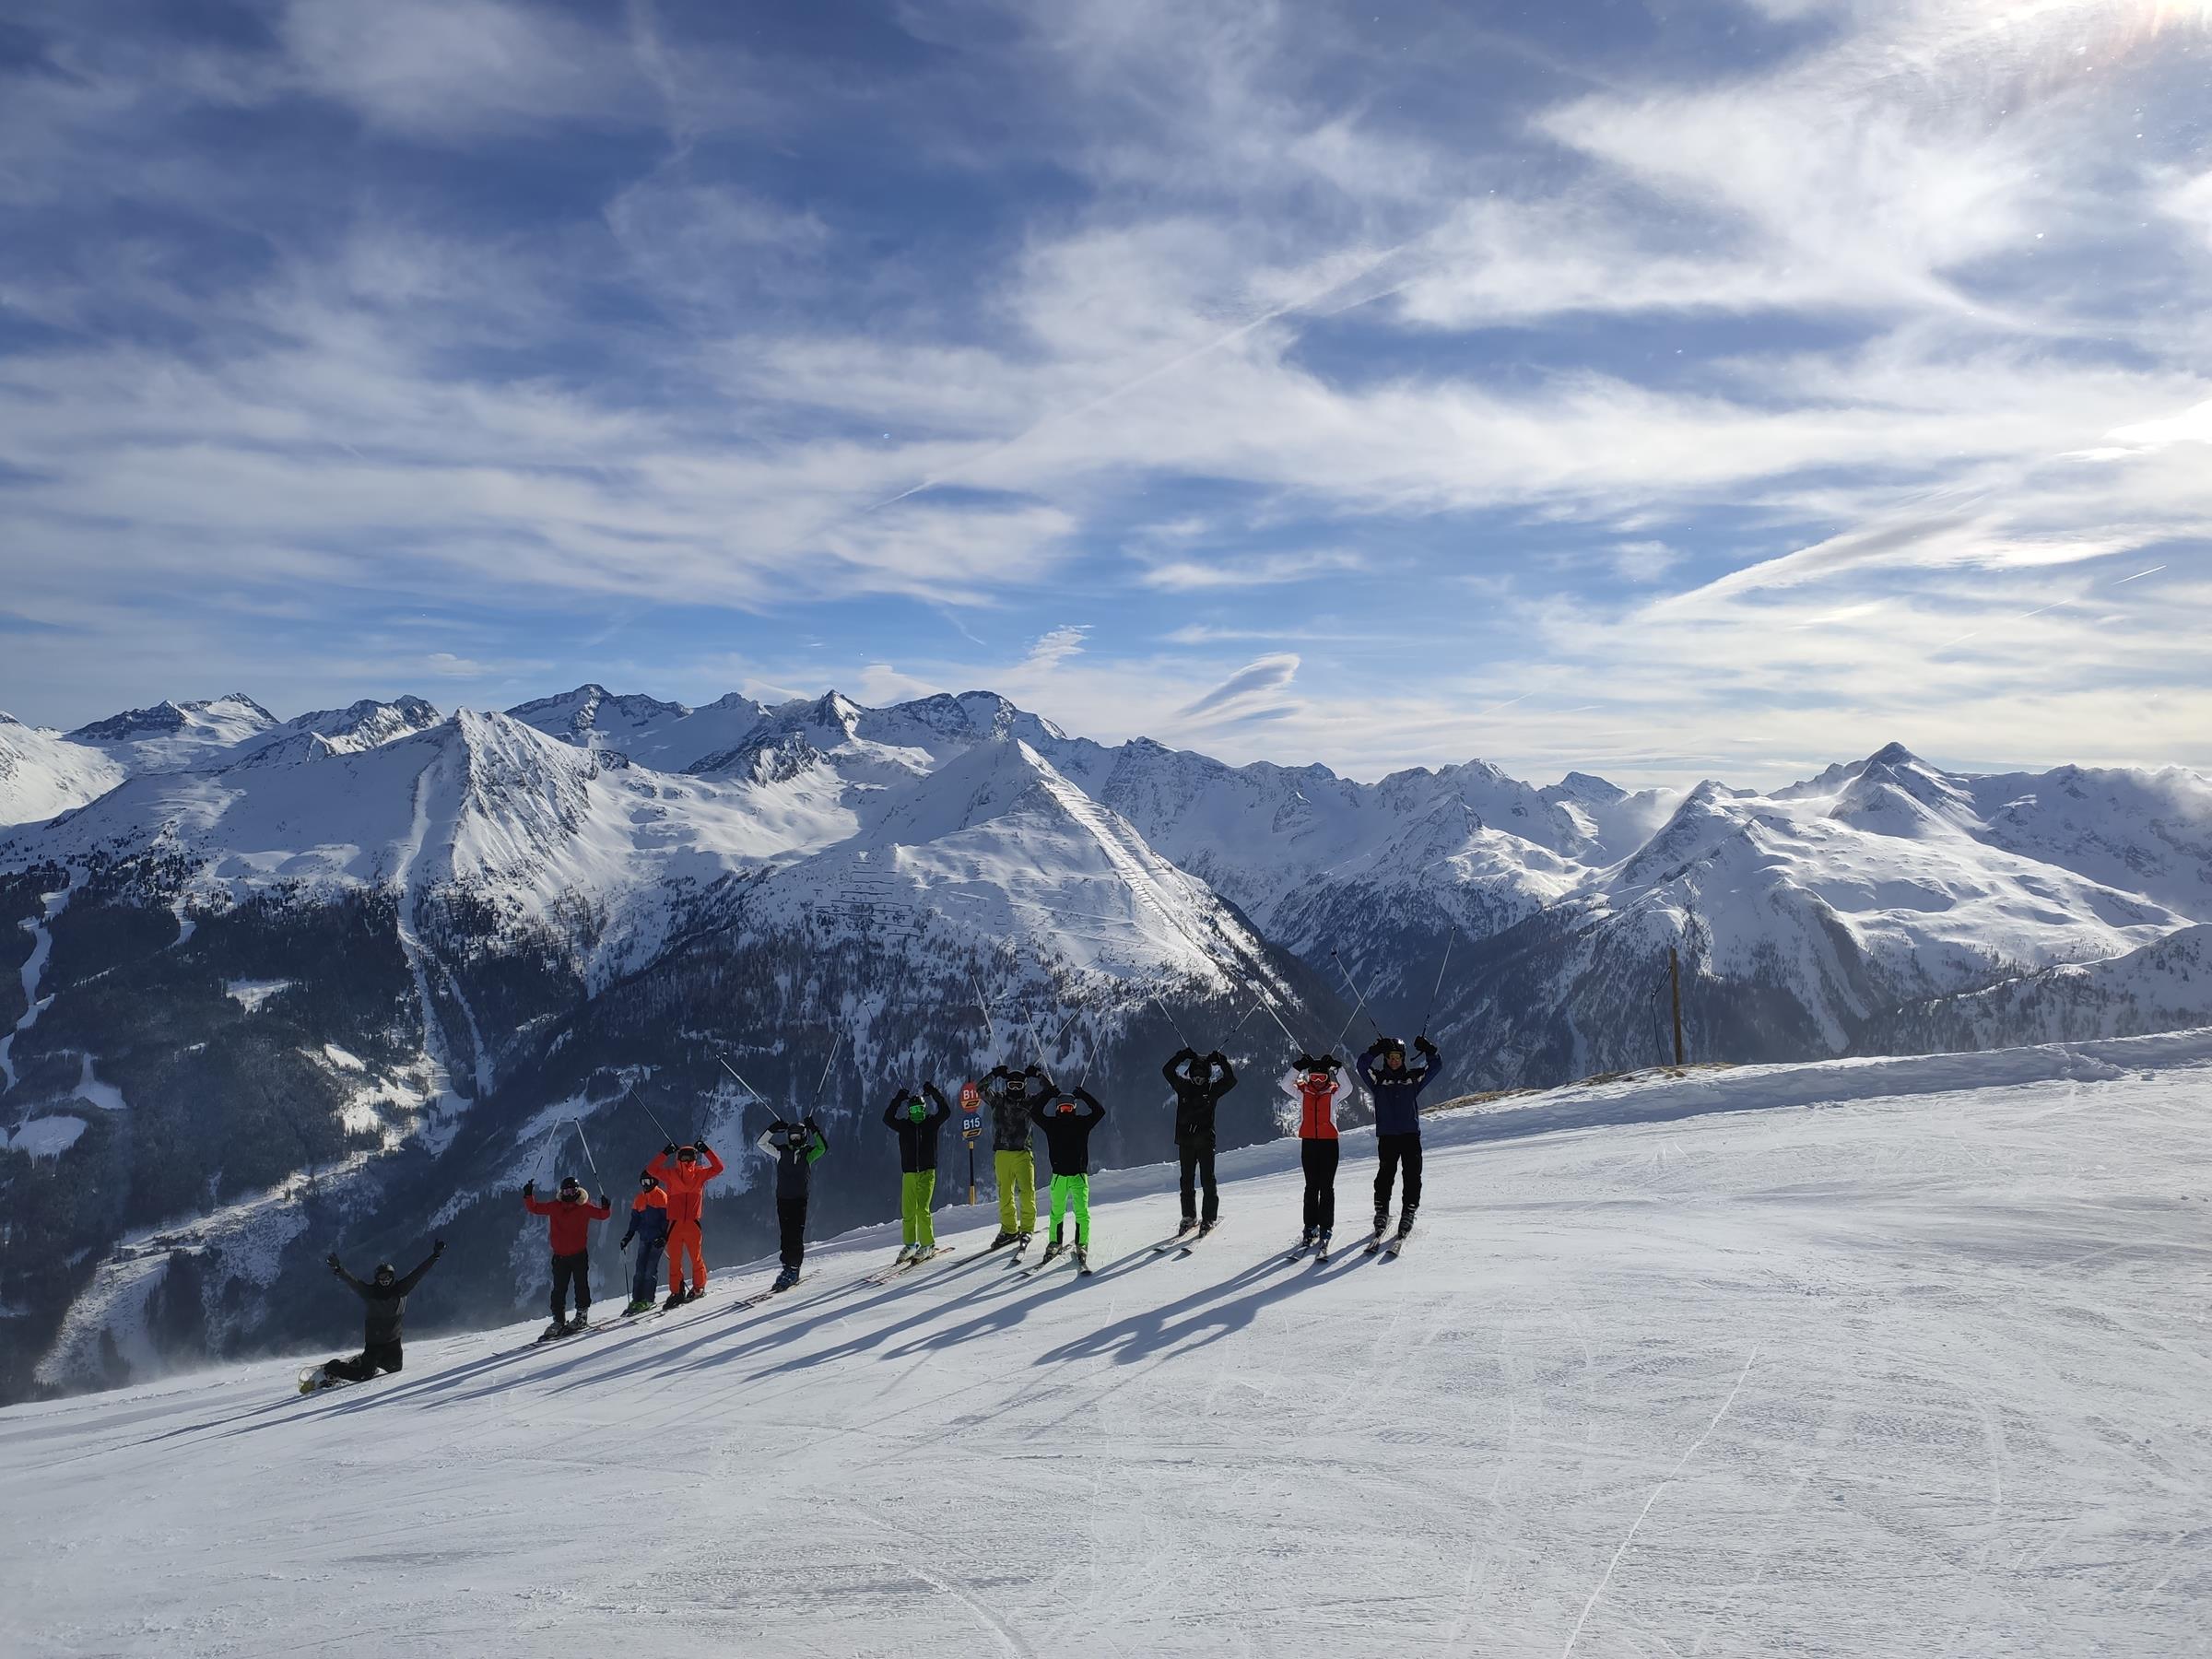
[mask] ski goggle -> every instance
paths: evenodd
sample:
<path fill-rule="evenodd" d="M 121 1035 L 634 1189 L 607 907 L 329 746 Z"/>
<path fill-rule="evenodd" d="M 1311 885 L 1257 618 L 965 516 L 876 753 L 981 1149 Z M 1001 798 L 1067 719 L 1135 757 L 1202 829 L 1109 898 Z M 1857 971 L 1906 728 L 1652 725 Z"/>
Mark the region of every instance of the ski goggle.
<path fill-rule="evenodd" d="M 687 1147 L 679 1149 L 677 1156 L 679 1162 L 688 1162 L 695 1161 L 697 1155 L 693 1148 Z"/>
<path fill-rule="evenodd" d="M 1317 1071 L 1310 1074 L 1310 1082 L 1316 1088 L 1327 1086 L 1329 1080 L 1328 1076 L 1324 1072 Z"/>
<path fill-rule="evenodd" d="M 1072 1100 L 1064 1100 L 1057 1104 L 1057 1111 L 1063 1114 L 1072 1114 L 1077 1109 L 1077 1102 Z"/>

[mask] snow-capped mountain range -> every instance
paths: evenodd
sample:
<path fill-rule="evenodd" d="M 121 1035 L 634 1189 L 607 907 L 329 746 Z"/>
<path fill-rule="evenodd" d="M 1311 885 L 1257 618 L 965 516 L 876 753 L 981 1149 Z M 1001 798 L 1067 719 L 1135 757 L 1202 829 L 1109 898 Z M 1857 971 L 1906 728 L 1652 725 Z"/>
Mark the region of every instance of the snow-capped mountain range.
<path fill-rule="evenodd" d="M 751 1253 L 773 1224 L 745 1146 L 777 1107 L 821 1101 L 840 1158 L 823 1220 L 852 1225 L 888 1212 L 896 1185 L 876 1112 L 893 1084 L 1040 1055 L 1119 1104 L 1097 1148 L 1107 1166 L 1158 1158 L 1168 1129 L 1158 1065 L 1184 1035 L 1266 1074 L 1295 1051 L 1426 1026 L 1446 1051 L 1450 1090 L 1556 1082 L 1667 1058 L 1666 953 L 1679 952 L 1689 1053 L 1697 1060 L 1780 1060 L 2145 1031 L 2212 1020 L 2201 933 L 2212 920 L 2212 781 L 2177 769 L 1959 776 L 1892 747 L 1782 790 L 1625 791 L 1582 772 L 1538 789 L 1480 761 L 1357 783 L 1318 767 L 1233 766 L 1143 740 L 1104 747 L 981 691 L 867 709 L 838 695 L 771 706 L 734 695 L 700 708 L 586 687 L 499 713 L 376 700 L 281 721 L 242 694 L 133 711 L 65 735 L 0 721 L 0 1171 L 11 1224 L 0 1231 L 0 1304 L 13 1327 L 0 1395 L 114 1375 L 162 1355 L 239 1351 L 300 1329 L 319 1254 L 337 1237 L 395 1253 L 427 1225 L 478 1233 L 514 1271 L 475 1287 L 487 1311 L 509 1311 L 539 1248 L 512 1194 L 560 1161 L 607 1166 L 616 1191 L 666 1134 L 707 1133 L 733 1155 L 708 1218 Z M 1277 1134 L 1272 1089 L 1251 1087 L 1223 1107 L 1231 1145 Z"/>

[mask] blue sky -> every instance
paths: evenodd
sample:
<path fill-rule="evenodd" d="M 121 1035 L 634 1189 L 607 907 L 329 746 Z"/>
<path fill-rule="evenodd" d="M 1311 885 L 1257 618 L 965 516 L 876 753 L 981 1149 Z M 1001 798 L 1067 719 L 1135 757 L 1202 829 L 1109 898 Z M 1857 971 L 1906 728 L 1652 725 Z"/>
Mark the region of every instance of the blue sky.
<path fill-rule="evenodd" d="M 1415 5 L 512 4 L 504 0 L 17 0 L 0 32 L 0 708 L 61 726 L 154 700 L 245 689 L 281 713 L 378 694 L 495 708 L 587 679 L 675 699 L 996 688 L 1078 732 L 1380 772 L 1483 755 L 1523 775 L 1774 782 L 1896 739 L 1959 765 L 2212 761 L 2212 0 L 1713 0 L 1709 4 Z"/>

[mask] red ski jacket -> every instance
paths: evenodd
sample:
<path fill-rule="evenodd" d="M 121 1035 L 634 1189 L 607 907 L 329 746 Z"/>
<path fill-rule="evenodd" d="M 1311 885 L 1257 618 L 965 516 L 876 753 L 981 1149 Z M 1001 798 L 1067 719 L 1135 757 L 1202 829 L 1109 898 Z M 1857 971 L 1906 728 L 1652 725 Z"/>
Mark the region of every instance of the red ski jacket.
<path fill-rule="evenodd" d="M 712 1150 L 701 1145 L 697 1161 L 688 1166 L 662 1153 L 646 1169 L 666 1188 L 669 1221 L 672 1229 L 686 1223 L 698 1223 L 701 1218 L 703 1186 L 724 1171 L 725 1164 Z"/>
<path fill-rule="evenodd" d="M 1317 1089 L 1311 1081 L 1312 1073 L 1301 1070 L 1284 1077 L 1284 1091 L 1299 1101 L 1300 1112 L 1299 1135 L 1301 1139 L 1337 1139 L 1338 1135 L 1333 1114 L 1333 1106 L 1341 1086 L 1333 1079 Z"/>
<path fill-rule="evenodd" d="M 525 1194 L 524 1202 L 529 1212 L 548 1218 L 548 1230 L 551 1253 L 557 1257 L 584 1253 L 588 1247 L 588 1228 L 591 1221 L 606 1219 L 612 1215 L 611 1206 L 585 1202 L 570 1203 L 556 1199 L 548 1201 Z"/>

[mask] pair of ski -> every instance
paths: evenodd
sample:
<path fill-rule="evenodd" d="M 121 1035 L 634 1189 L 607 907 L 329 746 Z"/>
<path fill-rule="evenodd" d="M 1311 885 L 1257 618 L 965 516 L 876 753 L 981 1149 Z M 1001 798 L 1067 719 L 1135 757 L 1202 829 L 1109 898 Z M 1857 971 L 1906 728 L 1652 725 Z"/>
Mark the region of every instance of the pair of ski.
<path fill-rule="evenodd" d="M 958 1249 L 957 1245 L 947 1244 L 934 1247 L 919 1253 L 904 1255 L 888 1266 L 865 1276 L 854 1282 L 862 1286 L 877 1286 L 886 1285 L 912 1268 L 947 1254 Z"/>
<path fill-rule="evenodd" d="M 1038 1277 L 1062 1260 L 1075 1260 L 1077 1253 L 1072 1248 L 1048 1246 L 1044 1253 L 1034 1263 L 1019 1270 L 1018 1277 L 1025 1280 Z M 1078 1263 L 1077 1277 L 1091 1277 L 1095 1270 L 1086 1262 Z"/>
<path fill-rule="evenodd" d="M 1386 1259 L 1395 1259 L 1400 1253 L 1408 1236 L 1404 1230 L 1391 1235 L 1384 1230 L 1376 1230 L 1362 1247 L 1361 1255 L 1371 1257 L 1381 1253 Z M 1328 1247 L 1312 1239 L 1302 1239 L 1285 1257 L 1286 1264 L 1294 1263 L 1312 1255 L 1318 1262 L 1324 1263 L 1330 1259 L 1332 1253 Z"/>
<path fill-rule="evenodd" d="M 1154 1254 L 1161 1254 L 1172 1250 L 1177 1252 L 1179 1259 L 1193 1253 L 1199 1242 L 1219 1229 L 1221 1223 L 1218 1220 L 1208 1227 L 1187 1221 L 1172 1234 L 1153 1245 L 1151 1249 Z"/>

